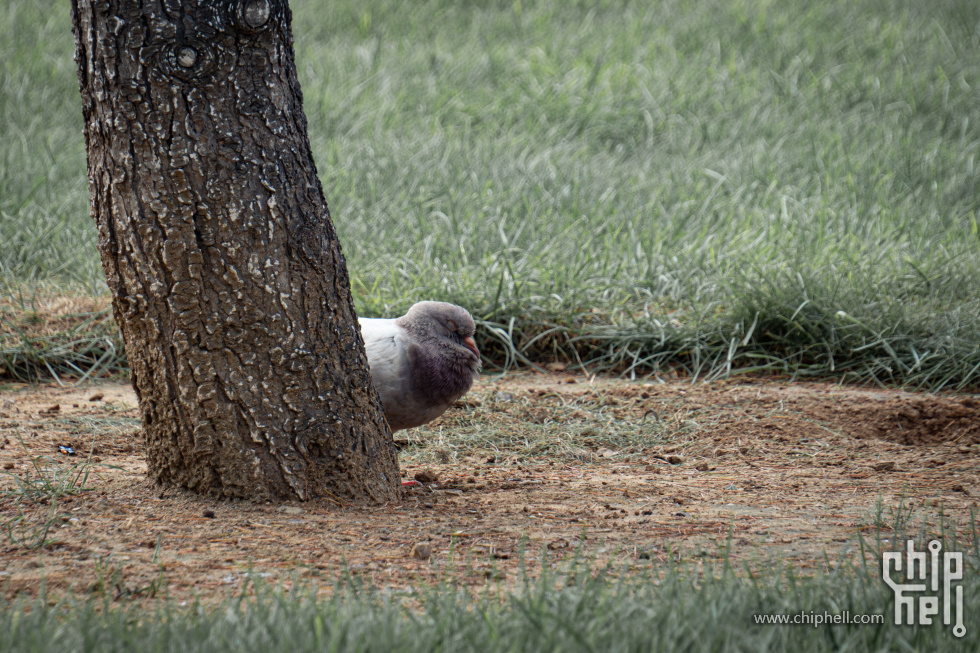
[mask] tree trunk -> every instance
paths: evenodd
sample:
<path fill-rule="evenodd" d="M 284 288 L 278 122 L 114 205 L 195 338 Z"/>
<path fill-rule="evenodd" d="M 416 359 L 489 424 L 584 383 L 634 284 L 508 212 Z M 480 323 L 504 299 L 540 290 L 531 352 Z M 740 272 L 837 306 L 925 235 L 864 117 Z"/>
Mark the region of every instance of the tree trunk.
<path fill-rule="evenodd" d="M 113 296 L 113 314 L 122 331 L 143 418 L 149 474 L 155 481 L 221 496 L 259 499 L 312 498 L 327 495 L 354 501 L 395 499 L 399 477 L 395 447 L 371 379 L 353 305 L 346 268 L 313 161 L 295 66 L 287 0 L 71 0 L 84 119 L 92 213 L 98 225 L 101 258 Z"/>

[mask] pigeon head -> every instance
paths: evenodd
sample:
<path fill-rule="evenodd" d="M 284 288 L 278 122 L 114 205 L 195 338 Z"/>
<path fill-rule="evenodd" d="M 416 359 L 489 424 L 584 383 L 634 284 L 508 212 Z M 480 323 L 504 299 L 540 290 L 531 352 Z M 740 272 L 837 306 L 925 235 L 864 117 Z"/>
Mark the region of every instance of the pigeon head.
<path fill-rule="evenodd" d="M 468 368 L 475 374 L 481 365 L 480 355 L 473 338 L 475 332 L 475 323 L 468 311 L 454 304 L 432 301 L 425 301 L 414 304 L 405 315 L 397 320 L 398 324 L 407 330 L 418 344 L 435 352 L 455 363 L 461 368 Z"/>

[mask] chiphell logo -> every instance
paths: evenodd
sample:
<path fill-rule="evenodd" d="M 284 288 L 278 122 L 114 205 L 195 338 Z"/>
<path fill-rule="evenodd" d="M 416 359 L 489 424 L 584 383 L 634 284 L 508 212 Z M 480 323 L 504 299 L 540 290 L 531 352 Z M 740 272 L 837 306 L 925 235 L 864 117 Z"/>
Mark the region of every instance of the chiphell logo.
<path fill-rule="evenodd" d="M 963 580 L 963 554 L 959 552 L 945 552 L 941 554 L 942 543 L 935 540 L 928 542 L 929 555 L 924 551 L 915 551 L 913 540 L 908 540 L 905 552 L 884 552 L 882 556 L 882 577 L 895 594 L 894 624 L 930 625 L 942 609 L 943 625 L 955 624 L 951 632 L 957 637 L 964 637 L 966 630 L 963 621 L 963 586 L 953 587 L 954 582 Z M 905 569 L 903 574 L 903 556 L 905 560 Z M 955 623 L 952 615 L 955 610 Z"/>

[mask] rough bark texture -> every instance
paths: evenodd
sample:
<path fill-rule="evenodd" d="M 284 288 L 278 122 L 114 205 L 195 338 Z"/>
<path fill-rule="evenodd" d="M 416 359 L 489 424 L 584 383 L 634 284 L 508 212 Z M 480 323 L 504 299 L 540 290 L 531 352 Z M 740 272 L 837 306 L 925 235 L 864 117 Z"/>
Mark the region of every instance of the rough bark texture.
<path fill-rule="evenodd" d="M 397 496 L 398 470 L 395 448 L 370 377 L 351 298 L 346 267 L 313 162 L 296 74 L 286 0 L 71 0 L 85 129 L 92 212 L 98 226 L 100 251 L 141 406 L 150 476 L 159 482 L 228 497 L 307 499 L 330 494 L 350 500 L 388 501 Z"/>

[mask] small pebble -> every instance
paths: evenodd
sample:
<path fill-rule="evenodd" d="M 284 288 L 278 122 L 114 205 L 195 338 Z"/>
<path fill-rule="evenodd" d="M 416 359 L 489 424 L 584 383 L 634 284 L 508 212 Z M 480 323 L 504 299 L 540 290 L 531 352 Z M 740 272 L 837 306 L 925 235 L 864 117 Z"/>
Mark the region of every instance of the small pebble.
<path fill-rule="evenodd" d="M 438 474 L 431 470 L 427 469 L 424 469 L 414 474 L 414 479 L 419 482 L 425 484 L 436 483 L 439 479 Z"/>
<path fill-rule="evenodd" d="M 426 543 L 416 543 L 412 548 L 410 552 L 411 557 L 421 560 L 427 560 L 431 555 L 432 551 L 430 545 Z"/>

